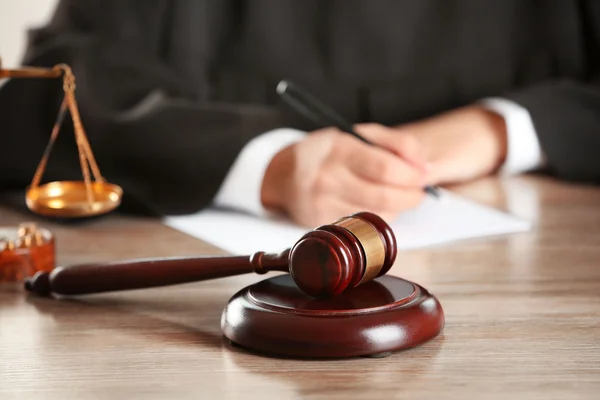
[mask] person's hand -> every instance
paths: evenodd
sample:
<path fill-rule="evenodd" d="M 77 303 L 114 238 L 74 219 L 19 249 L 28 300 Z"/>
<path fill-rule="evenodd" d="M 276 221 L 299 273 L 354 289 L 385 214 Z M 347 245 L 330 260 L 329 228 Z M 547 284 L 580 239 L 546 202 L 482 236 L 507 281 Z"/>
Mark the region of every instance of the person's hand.
<path fill-rule="evenodd" d="M 418 143 L 411 135 L 397 135 L 394 129 L 375 124 L 366 124 L 356 126 L 356 131 L 376 146 L 366 144 L 350 135 L 331 128 L 313 132 L 305 139 L 280 151 L 271 161 L 263 178 L 262 191 L 262 201 L 265 208 L 283 211 L 299 224 L 312 227 L 330 223 L 346 215 L 361 211 L 371 211 L 390 221 L 403 211 L 418 205 L 424 197 L 423 187 L 426 179 L 425 166 Z"/>
<path fill-rule="evenodd" d="M 399 136 L 413 135 L 419 142 L 429 165 L 427 184 L 433 185 L 451 183 L 461 183 L 494 173 L 503 164 L 507 151 L 507 137 L 504 119 L 499 115 L 480 107 L 470 106 L 439 115 L 429 119 L 396 127 Z"/>

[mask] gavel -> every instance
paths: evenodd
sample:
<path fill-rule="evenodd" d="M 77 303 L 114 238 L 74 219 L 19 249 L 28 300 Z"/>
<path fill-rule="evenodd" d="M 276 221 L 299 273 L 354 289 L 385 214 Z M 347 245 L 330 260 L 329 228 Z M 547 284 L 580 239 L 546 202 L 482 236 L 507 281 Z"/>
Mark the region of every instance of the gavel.
<path fill-rule="evenodd" d="M 307 232 L 290 248 L 276 254 L 260 251 L 248 256 L 199 256 L 137 259 L 100 264 L 84 264 L 56 268 L 51 273 L 40 272 L 25 281 L 25 289 L 40 295 L 79 295 L 112 291 L 138 289 L 194 282 L 251 273 L 264 274 L 270 271 L 289 272 L 299 289 L 308 295 L 317 298 L 332 297 L 387 273 L 395 261 L 397 253 L 396 239 L 391 228 L 381 217 L 369 212 L 359 212 Z"/>

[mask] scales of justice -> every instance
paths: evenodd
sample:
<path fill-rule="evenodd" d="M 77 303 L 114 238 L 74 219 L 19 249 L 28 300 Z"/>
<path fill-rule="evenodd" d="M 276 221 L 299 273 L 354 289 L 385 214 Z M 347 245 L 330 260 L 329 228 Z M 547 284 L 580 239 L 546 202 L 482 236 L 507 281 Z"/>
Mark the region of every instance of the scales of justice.
<path fill-rule="evenodd" d="M 107 182 L 102 176 L 95 159 L 84 129 L 79 112 L 75 95 L 75 77 L 70 67 L 65 64 L 59 64 L 52 68 L 44 68 L 30 67 L 15 69 L 4 69 L 0 58 L 0 79 L 7 78 L 45 78 L 62 79 L 64 95 L 49 141 L 29 187 L 26 192 L 26 205 L 34 213 L 49 217 L 73 218 L 94 216 L 107 213 L 117 208 L 121 202 L 123 191 L 119 186 Z M 83 181 L 58 181 L 39 185 L 54 144 L 68 110 L 71 115 L 83 178 Z M 91 178 L 92 173 L 94 177 L 94 182 Z"/>
<path fill-rule="evenodd" d="M 252 273 L 262 275 L 274 270 L 283 273 L 263 280 L 240 290 L 228 301 L 221 318 L 222 331 L 232 344 L 263 355 L 303 358 L 381 357 L 420 345 L 438 336 L 444 326 L 444 312 L 436 297 L 419 284 L 387 274 L 397 260 L 397 244 L 393 231 L 383 219 L 369 212 L 358 212 L 306 232 L 298 241 L 279 253 L 268 254 L 261 251 L 245 256 L 196 256 L 125 260 L 117 262 L 80 264 L 41 270 L 25 279 L 25 290 L 33 295 L 61 298 L 74 298 L 88 294 L 174 285 Z M 32 212 L 47 217 L 78 218 L 105 214 L 117 209 L 124 191 L 117 185 L 107 182 L 100 173 L 78 111 L 75 95 L 75 77 L 68 65 L 60 64 L 52 68 L 35 68 L 3 69 L 0 62 L 0 78 L 45 78 L 62 79 L 64 95 L 49 141 L 26 194 L 26 204 Z M 83 181 L 60 181 L 39 184 L 67 110 L 71 113 L 83 177 Z"/>

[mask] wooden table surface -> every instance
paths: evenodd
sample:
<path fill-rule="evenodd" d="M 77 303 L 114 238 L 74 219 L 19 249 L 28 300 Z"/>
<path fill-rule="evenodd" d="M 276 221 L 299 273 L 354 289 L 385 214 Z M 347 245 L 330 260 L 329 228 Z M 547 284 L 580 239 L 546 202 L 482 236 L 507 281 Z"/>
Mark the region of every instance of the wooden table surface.
<path fill-rule="evenodd" d="M 521 177 L 504 180 L 488 179 L 453 189 L 465 196 L 533 220 L 534 226 L 530 232 L 452 244 L 401 253 L 391 273 L 422 284 L 439 298 L 446 314 L 446 327 L 439 337 L 421 346 L 380 359 L 364 358 L 328 361 L 273 359 L 230 346 L 220 332 L 220 315 L 228 299 L 238 290 L 265 277 L 250 275 L 166 288 L 96 295 L 74 300 L 55 300 L 27 296 L 18 285 L 0 285 L 0 398 L 55 399 L 108 398 L 183 399 L 418 399 L 422 398 L 481 399 L 600 399 L 600 189 L 559 183 L 545 178 Z M 58 236 L 58 264 L 142 257 L 224 252 L 149 219 L 137 219 L 115 215 L 82 224 L 59 225 L 38 221 Z M 29 214 L 0 207 L 0 225 L 14 225 L 26 220 L 37 220 Z"/>

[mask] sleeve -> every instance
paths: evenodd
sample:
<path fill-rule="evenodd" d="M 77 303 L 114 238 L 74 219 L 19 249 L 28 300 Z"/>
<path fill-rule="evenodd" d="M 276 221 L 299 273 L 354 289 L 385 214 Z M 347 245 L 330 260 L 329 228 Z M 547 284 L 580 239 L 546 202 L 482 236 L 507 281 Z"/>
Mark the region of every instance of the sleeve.
<path fill-rule="evenodd" d="M 199 75 L 205 78 L 193 83 L 161 59 L 162 43 L 156 37 L 162 29 L 159 4 L 167 4 L 161 1 L 139 2 L 62 0 L 49 26 L 33 32 L 24 64 L 50 67 L 58 63 L 70 64 L 76 76 L 76 95 L 83 123 L 98 165 L 105 179 L 124 188 L 123 210 L 162 215 L 191 213 L 211 204 L 231 166 L 246 144 L 259 134 L 282 126 L 280 111 L 274 107 L 250 104 L 217 103 L 210 100 L 209 69 Z M 0 190 L 23 189 L 29 184 L 46 145 L 62 98 L 62 81 L 43 79 L 10 79 L 0 90 L 0 128 L 8 139 L 0 148 Z M 51 154 L 43 181 L 74 179 L 82 179 L 70 118 L 67 118 Z"/>
<path fill-rule="evenodd" d="M 600 148 L 600 88 L 595 84 L 586 85 L 567 80 L 557 82 L 550 82 L 509 95 L 511 99 L 527 109 L 532 117 L 533 123 L 546 159 L 546 168 L 559 177 L 566 180 L 593 183 L 600 183 L 600 160 L 595 151 Z"/>
<path fill-rule="evenodd" d="M 264 208 L 261 201 L 261 195 L 262 183 L 265 172 L 271 160 L 280 150 L 301 140 L 306 136 L 306 132 L 288 128 L 280 128 L 263 134 L 250 141 L 241 152 L 228 173 L 215 199 L 214 204 L 221 207 L 234 209 L 256 215 L 265 216 L 270 212 Z"/>
<path fill-rule="evenodd" d="M 482 100 L 481 105 L 503 117 L 506 125 L 507 143 L 508 145 L 506 158 L 499 171 L 500 174 L 513 175 L 538 169 L 545 165 L 545 157 L 542 151 L 537 134 L 530 115 L 527 109 L 509 100 L 501 98 L 491 98 Z"/>
<path fill-rule="evenodd" d="M 585 41 L 585 54 L 587 69 L 585 76 L 578 79 L 563 78 L 541 82 L 536 85 L 506 94 L 505 97 L 527 109 L 530 114 L 546 159 L 546 169 L 558 177 L 565 180 L 599 184 L 600 180 L 600 157 L 596 154 L 600 146 L 600 2 L 593 0 L 582 3 L 582 18 L 587 19 L 582 26 L 582 36 Z"/>

